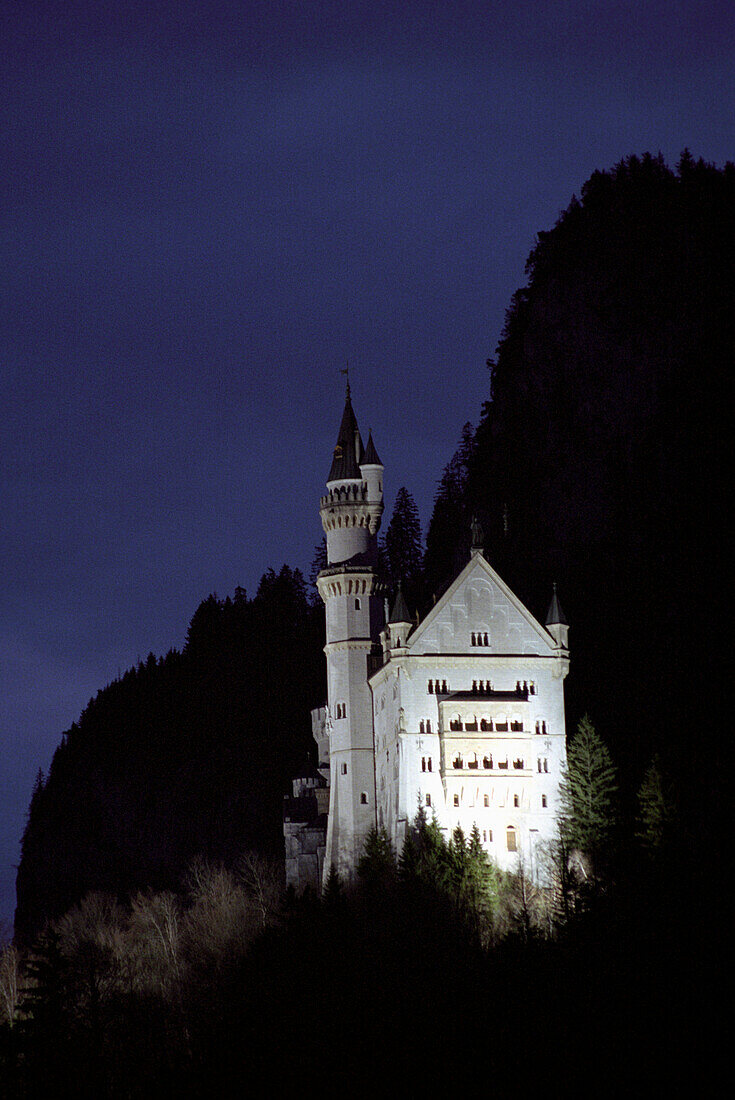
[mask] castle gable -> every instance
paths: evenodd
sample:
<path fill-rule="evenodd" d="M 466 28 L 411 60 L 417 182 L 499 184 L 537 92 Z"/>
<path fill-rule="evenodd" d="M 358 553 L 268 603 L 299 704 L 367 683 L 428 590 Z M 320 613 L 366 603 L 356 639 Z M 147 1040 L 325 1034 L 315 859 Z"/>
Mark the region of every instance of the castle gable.
<path fill-rule="evenodd" d="M 468 653 L 493 655 L 519 654 L 550 656 L 554 653 L 555 643 L 548 631 L 539 623 L 480 554 L 475 554 L 461 573 L 410 637 L 408 647 L 412 654 Z"/>

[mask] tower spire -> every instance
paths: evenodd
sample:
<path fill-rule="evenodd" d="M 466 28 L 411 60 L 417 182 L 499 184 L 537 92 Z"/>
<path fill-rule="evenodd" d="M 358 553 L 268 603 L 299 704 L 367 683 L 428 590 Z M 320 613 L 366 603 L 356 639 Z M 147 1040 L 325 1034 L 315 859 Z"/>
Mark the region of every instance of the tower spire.
<path fill-rule="evenodd" d="M 349 377 L 349 362 L 350 361 L 346 360 L 346 366 L 344 369 L 340 369 L 340 373 L 346 375 L 346 401 L 351 402 L 351 393 Z"/>

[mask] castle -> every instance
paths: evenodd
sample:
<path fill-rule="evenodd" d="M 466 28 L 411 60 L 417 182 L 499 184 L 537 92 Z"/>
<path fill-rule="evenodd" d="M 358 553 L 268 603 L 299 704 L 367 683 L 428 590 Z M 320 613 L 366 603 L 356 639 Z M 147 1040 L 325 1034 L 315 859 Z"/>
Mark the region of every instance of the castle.
<path fill-rule="evenodd" d="M 390 614 L 377 571 L 377 536 L 383 510 L 383 468 L 371 436 L 364 447 L 353 409 L 348 382 L 346 401 L 320 514 L 326 536 L 327 564 L 316 580 L 326 610 L 327 705 L 312 712 L 312 729 L 318 749 L 318 767 L 307 766 L 297 778 L 283 808 L 287 883 L 299 891 L 309 884 L 319 891 L 333 865 L 344 881 L 352 880 L 369 831 L 375 827 L 385 829 L 398 854 L 420 804 L 449 836 L 458 824 L 468 836 L 476 824 L 488 854 L 500 868 L 513 869 L 521 858 L 531 873 L 538 876 L 544 843 L 555 838 L 560 779 L 566 756 L 563 682 L 569 667 L 568 626 L 555 591 L 543 626 L 523 605 L 484 558 L 479 528 L 473 523 L 473 545 L 468 562 L 420 623 L 412 620 L 400 588 Z"/>

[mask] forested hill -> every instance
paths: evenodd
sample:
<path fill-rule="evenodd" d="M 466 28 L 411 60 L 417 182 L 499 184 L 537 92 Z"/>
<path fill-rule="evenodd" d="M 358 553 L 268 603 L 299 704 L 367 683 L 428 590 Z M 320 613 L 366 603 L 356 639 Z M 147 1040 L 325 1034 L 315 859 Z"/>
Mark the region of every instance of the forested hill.
<path fill-rule="evenodd" d="M 60 741 L 45 782 L 40 777 L 32 798 L 17 879 L 16 934 L 24 940 L 91 890 L 100 890 L 124 898 L 139 889 L 178 889 L 189 863 L 199 855 L 232 863 L 247 847 L 280 857 L 282 849 L 282 803 L 286 781 L 307 759 L 312 745 L 309 709 L 322 703 L 326 693 L 323 642 L 323 609 L 310 604 L 301 574 L 284 566 L 280 573 L 266 573 L 253 600 L 238 589 L 234 600 L 208 597 L 193 615 L 183 652 L 147 660 L 101 691 Z"/>
<path fill-rule="evenodd" d="M 568 731 L 588 711 L 620 767 L 624 795 L 634 793 L 655 750 L 698 816 L 711 810 L 718 758 L 713 705 L 724 681 L 716 660 L 719 637 L 713 621 L 724 575 L 722 489 L 730 446 L 730 377 L 735 339 L 735 166 L 720 170 L 685 155 L 674 172 L 658 157 L 630 158 L 609 172 L 595 172 L 550 232 L 541 233 L 527 264 L 528 284 L 513 297 L 492 371 L 488 397 L 476 433 L 468 428 L 439 485 L 422 569 L 417 516 L 409 493 L 401 495 L 383 545 L 387 579 L 424 610 L 467 559 L 471 517 L 477 512 L 486 530 L 486 556 L 530 608 L 542 615 L 555 580 L 571 627 L 572 666 L 567 683 Z M 148 661 L 102 691 L 62 739 L 47 778 L 33 793 L 18 876 L 17 934 L 25 938 L 92 889 L 126 896 L 140 888 L 176 888 L 193 856 L 235 859 L 246 847 L 281 855 L 281 798 L 312 745 L 308 710 L 324 700 L 323 610 L 310 604 L 301 575 L 285 569 L 266 574 L 254 599 L 206 600 L 194 615 L 184 651 Z"/>
<path fill-rule="evenodd" d="M 426 568 L 428 587 L 435 591 L 457 566 L 457 531 L 468 531 L 471 513 L 478 512 L 486 528 L 488 558 L 532 609 L 546 606 L 554 579 L 571 626 L 572 669 L 567 682 L 568 728 L 587 710 L 610 745 L 632 790 L 638 785 L 646 761 L 657 749 L 700 807 L 710 806 L 717 755 L 711 712 L 722 684 L 718 663 L 717 608 L 727 567 L 721 528 L 731 436 L 731 376 L 735 341 L 735 165 L 717 169 L 684 153 L 675 172 L 658 156 L 630 157 L 612 170 L 595 172 L 549 232 L 540 232 L 527 264 L 528 283 L 512 299 L 491 375 L 490 391 L 476 432 L 467 431 L 441 482 L 427 543 Z"/>

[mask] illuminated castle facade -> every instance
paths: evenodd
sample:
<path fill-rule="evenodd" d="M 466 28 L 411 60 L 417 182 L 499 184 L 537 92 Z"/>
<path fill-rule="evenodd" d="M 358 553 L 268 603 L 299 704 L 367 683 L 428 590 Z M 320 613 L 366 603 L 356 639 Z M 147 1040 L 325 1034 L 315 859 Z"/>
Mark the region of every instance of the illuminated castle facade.
<path fill-rule="evenodd" d="M 320 513 L 327 544 L 327 564 L 316 581 L 326 608 L 327 705 L 311 714 L 320 763 L 296 778 L 284 812 L 287 881 L 298 890 L 323 885 L 332 865 L 346 881 L 352 880 L 369 831 L 376 826 L 385 829 L 398 853 L 420 804 L 449 835 L 458 824 L 468 835 L 476 824 L 484 846 L 497 866 L 511 870 L 521 857 L 531 872 L 538 875 L 544 844 L 555 837 L 561 773 L 566 759 L 563 682 L 569 668 L 568 627 L 555 592 L 544 625 L 534 618 L 485 559 L 476 525 L 469 561 L 421 622 L 413 621 L 400 591 L 389 614 L 377 571 L 377 535 L 383 510 L 383 468 L 371 437 L 363 447 L 348 389 L 345 407 Z"/>

